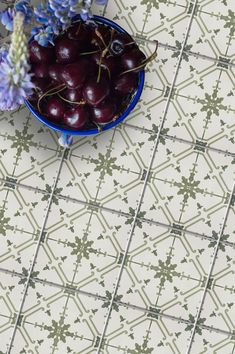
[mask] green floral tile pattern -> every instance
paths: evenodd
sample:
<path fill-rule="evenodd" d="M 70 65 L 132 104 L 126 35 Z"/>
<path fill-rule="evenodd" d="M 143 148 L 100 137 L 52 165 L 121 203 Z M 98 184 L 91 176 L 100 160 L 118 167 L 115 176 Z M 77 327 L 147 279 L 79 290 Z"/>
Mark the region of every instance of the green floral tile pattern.
<path fill-rule="evenodd" d="M 6 353 L 13 333 L 16 318 L 18 309 L 22 300 L 25 284 L 20 280 L 22 279 L 17 277 L 10 274 L 1 272 L 0 281 L 0 327 L 1 349 L 1 353 Z"/>
<path fill-rule="evenodd" d="M 234 2 L 231 0 L 215 0 L 213 1 L 199 0 L 197 10 L 195 15 L 193 21 L 187 44 L 191 46 L 191 50 L 195 52 L 219 59 L 221 57 L 227 57 L 228 60 L 234 54 L 234 50 L 235 18 L 235 13 Z"/>
<path fill-rule="evenodd" d="M 122 301 L 144 308 L 153 308 L 162 313 L 179 317 L 187 320 L 196 315 L 198 306 L 200 302 L 208 271 L 212 259 L 213 251 L 213 245 L 207 240 L 199 239 L 180 231 L 172 230 L 143 222 L 140 226 L 136 228 L 134 234 L 123 275 L 118 292 L 122 297 Z"/>
<path fill-rule="evenodd" d="M 85 207 L 77 203 L 67 202 L 62 199 L 58 199 L 52 204 L 45 229 L 44 236 L 40 246 L 38 255 L 34 269 L 37 273 L 38 278 L 53 282 L 64 286 L 68 285 L 80 290 L 104 296 L 108 293 L 112 294 L 120 266 L 120 259 L 124 251 L 131 228 L 131 224 L 128 219 L 119 215 L 109 212 L 101 211 L 95 207 Z"/>
<path fill-rule="evenodd" d="M 9 114 L 5 112 L 0 112 L 0 122 L 1 126 L 0 139 L 0 176 L 5 179 L 8 177 L 13 178 L 16 182 L 45 190 L 47 184 L 52 185 L 58 172 L 60 159 L 61 159 L 61 150 L 57 143 L 57 135 L 40 124 L 32 117 L 27 108 L 21 107 L 18 111 Z"/>
<path fill-rule="evenodd" d="M 233 153 L 235 152 L 234 143 L 234 134 L 235 130 L 234 115 L 235 111 L 234 96 L 234 89 L 235 79 L 234 72 L 231 68 L 221 61 L 220 63 L 212 62 L 197 58 L 191 58 L 190 61 L 183 60 L 180 67 L 177 78 L 174 92 L 164 125 L 164 128 L 168 129 L 168 134 L 177 136 L 187 140 L 196 142 L 199 141 L 205 145 L 208 146 Z"/>
<path fill-rule="evenodd" d="M 190 331 L 186 330 L 187 325 L 172 320 L 160 318 L 158 314 L 146 313 L 142 313 L 119 305 L 117 312 L 113 309 L 103 345 L 103 349 L 102 353 L 107 354 L 122 353 L 135 354 L 182 353 L 186 352 L 187 346 L 187 342 L 189 339 Z"/>
<path fill-rule="evenodd" d="M 0 354 L 156 354 L 231 354 L 235 352 L 234 272 L 235 244 L 234 232 L 235 209 L 235 194 L 234 86 L 235 82 L 234 23 L 235 5 L 233 0 L 108 0 L 107 5 L 93 5 L 93 11 L 114 20 L 122 26 L 136 39 L 147 57 L 155 50 L 155 39 L 160 41 L 157 59 L 148 65 L 141 99 L 123 124 L 112 130 L 93 137 L 75 137 L 73 146 L 64 150 L 57 144 L 58 134 L 49 130 L 33 118 L 26 108 L 21 107 L 16 112 L 0 112 L 0 344 Z M 0 3 L 0 9 L 6 8 L 7 0 Z M 1 36 L 6 35 L 1 27 Z"/>
<path fill-rule="evenodd" d="M 1 202 L 0 213 L 0 240 L 1 244 L 0 253 L 0 267 L 22 273 L 24 269 L 28 269 L 35 252 L 35 248 L 39 237 L 41 227 L 44 220 L 48 204 L 48 203 L 45 199 L 45 195 L 37 192 L 5 183 L 0 188 L 0 198 Z"/>
<path fill-rule="evenodd" d="M 159 144 L 153 164 L 151 176 L 147 186 L 141 209 L 145 214 L 146 218 L 161 222 L 165 224 L 176 224 L 180 227 L 187 230 L 211 236 L 213 232 L 219 233 L 228 203 L 228 196 L 232 188 L 235 175 L 234 157 L 207 150 L 200 146 L 193 146 L 176 141 L 166 139 L 164 142 Z"/>
<path fill-rule="evenodd" d="M 233 333 L 235 329 L 235 308 L 234 299 L 235 289 L 234 284 L 235 264 L 234 260 L 235 254 L 235 248 L 226 246 L 224 247 L 220 247 L 214 269 L 212 273 L 203 308 L 201 315 L 201 317 L 206 325 L 215 327 Z"/>
<path fill-rule="evenodd" d="M 212 332 L 208 330 L 197 330 L 197 332 L 192 348 L 191 353 L 194 354 L 212 354 L 216 353 L 221 354 L 233 353 L 233 352 L 235 348 L 235 343 L 233 337 L 231 336 L 220 333 L 217 332 L 216 335 Z"/>
<path fill-rule="evenodd" d="M 97 345 L 97 341 L 101 332 L 107 310 L 103 302 L 92 297 L 78 295 L 71 290 L 65 291 L 54 287 L 42 285 L 38 283 L 29 289 L 26 301 L 22 311 L 22 315 L 20 324 L 17 329 L 15 339 L 15 345 L 13 346 L 12 353 L 41 353 L 45 352 L 58 353 L 94 353 Z"/>
<path fill-rule="evenodd" d="M 224 231 L 224 239 L 226 236 L 226 240 L 231 241 L 229 242 L 235 243 L 235 230 L 234 226 L 235 214 L 235 197 L 233 197 L 228 214 L 228 215 L 225 226 Z"/>
<path fill-rule="evenodd" d="M 130 33 L 144 38 L 153 39 L 158 39 L 160 42 L 171 45 L 175 45 L 177 40 L 180 44 L 184 40 L 192 6 L 189 2 L 185 1 L 151 0 L 129 0 L 128 3 L 122 0 L 109 1 L 105 13 L 111 19 L 118 23 Z"/>

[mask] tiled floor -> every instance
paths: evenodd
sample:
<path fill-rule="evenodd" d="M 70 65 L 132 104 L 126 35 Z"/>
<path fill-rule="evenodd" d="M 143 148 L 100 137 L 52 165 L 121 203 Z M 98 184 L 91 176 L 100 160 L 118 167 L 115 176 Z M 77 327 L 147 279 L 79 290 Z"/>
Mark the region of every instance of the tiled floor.
<path fill-rule="evenodd" d="M 63 151 L 57 143 L 58 135 L 37 122 L 24 107 L 13 113 L 0 113 L 0 303 L 0 354 L 92 354 L 201 354 L 235 354 L 235 188 L 235 4 L 233 0 L 109 0 L 107 6 L 94 6 L 94 12 L 115 20 L 129 31 L 148 54 L 154 50 L 153 39 L 158 39 L 160 43 L 158 59 L 147 67 L 144 92 L 136 108 L 122 125 L 111 131 L 97 136 L 76 139 L 72 147 Z"/>

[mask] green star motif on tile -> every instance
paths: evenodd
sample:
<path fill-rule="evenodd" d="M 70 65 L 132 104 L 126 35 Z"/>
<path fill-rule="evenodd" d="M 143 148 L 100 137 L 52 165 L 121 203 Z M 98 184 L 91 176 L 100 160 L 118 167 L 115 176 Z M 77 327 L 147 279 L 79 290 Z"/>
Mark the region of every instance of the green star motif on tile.
<path fill-rule="evenodd" d="M 62 316 L 59 321 L 59 322 L 54 321 L 56 320 L 52 320 L 52 325 L 50 326 L 45 325 L 44 328 L 46 330 L 50 332 L 47 338 L 52 338 L 54 339 L 53 344 L 55 347 L 61 340 L 64 344 L 66 341 L 67 337 L 73 337 L 74 335 L 73 333 L 69 332 L 70 324 L 64 324 L 64 319 Z"/>
<path fill-rule="evenodd" d="M 194 173 L 191 173 L 189 178 L 187 178 L 183 176 L 180 178 L 182 178 L 181 182 L 174 182 L 174 185 L 178 187 L 179 188 L 178 195 L 183 195 L 183 200 L 185 204 L 191 196 L 192 199 L 196 199 L 196 194 L 199 193 L 203 194 L 203 190 L 198 187 L 200 183 L 200 181 L 195 181 L 194 178 Z"/>
<path fill-rule="evenodd" d="M 146 10 L 151 11 L 149 10 L 153 7 L 157 9 L 159 9 L 159 4 L 162 3 L 166 4 L 167 2 L 167 0 L 142 0 L 141 3 L 141 5 L 147 5 L 147 7 L 148 9 Z"/>
<path fill-rule="evenodd" d="M 2 210 L 4 209 L 0 210 L 0 234 L 4 236 L 6 236 L 6 231 L 9 230 L 13 230 L 14 228 L 14 227 L 9 225 L 10 218 L 8 217 L 4 217 L 4 210 Z"/>
<path fill-rule="evenodd" d="M 180 41 L 176 40 L 175 43 L 175 47 L 179 50 L 172 52 L 174 53 L 170 56 L 173 58 L 178 58 L 181 52 L 182 47 L 182 43 Z M 184 48 L 184 50 L 182 54 L 182 59 L 186 61 L 187 63 L 189 60 L 189 55 L 186 53 L 192 49 L 193 45 L 185 45 Z"/>
<path fill-rule="evenodd" d="M 172 283 L 174 277 L 179 277 L 180 275 L 180 273 L 179 273 L 175 270 L 177 266 L 176 264 L 171 264 L 171 258 L 169 255 L 164 263 L 162 260 L 159 260 L 158 262 L 158 266 L 151 266 L 151 269 L 155 271 L 156 273 L 154 276 L 154 278 L 160 278 L 160 286 L 164 286 L 165 282 L 168 281 Z"/>
<path fill-rule="evenodd" d="M 109 156 L 111 155 L 110 151 L 108 151 L 106 155 L 99 153 L 99 158 L 97 159 L 91 159 L 90 162 L 95 164 L 96 166 L 94 171 L 100 171 L 100 177 L 103 178 L 105 174 L 106 173 L 111 176 L 113 175 L 113 170 L 120 170 L 120 166 L 117 166 L 115 163 L 117 159 L 117 158 Z"/>
<path fill-rule="evenodd" d="M 223 252 L 225 252 L 225 245 L 220 241 L 226 242 L 228 240 L 229 236 L 228 234 L 223 234 L 220 238 L 219 249 Z M 212 236 L 214 240 L 209 243 L 208 247 L 210 248 L 214 248 L 216 245 L 218 241 L 218 237 L 219 237 L 218 233 L 213 230 L 212 232 Z"/>
<path fill-rule="evenodd" d="M 124 295 L 116 295 L 114 299 L 114 301 L 112 305 L 113 310 L 117 312 L 119 312 L 119 306 L 121 306 L 117 303 L 120 302 L 123 296 Z M 103 303 L 102 308 L 108 308 L 110 305 L 112 298 L 112 293 L 110 293 L 107 289 L 106 291 L 106 296 L 104 296 L 108 299 Z"/>
<path fill-rule="evenodd" d="M 224 28 L 229 28 L 230 30 L 229 36 L 230 34 L 230 36 L 234 36 L 235 32 L 235 13 L 233 11 L 229 10 L 228 9 L 228 13 L 227 16 L 222 15 L 221 18 L 223 20 L 226 22 L 224 26 Z"/>
<path fill-rule="evenodd" d="M 207 93 L 205 93 L 205 97 L 204 99 L 200 99 L 196 100 L 202 105 L 201 111 L 206 113 L 207 114 L 206 117 L 209 120 L 214 113 L 216 116 L 220 116 L 219 115 L 220 110 L 226 110 L 227 108 L 226 106 L 222 105 L 224 98 L 220 97 L 218 97 L 218 90 L 216 89 L 215 88 L 211 96 Z"/>
<path fill-rule="evenodd" d="M 7 139 L 12 141 L 11 149 L 12 148 L 16 148 L 17 150 L 16 156 L 19 157 L 23 151 L 28 152 L 29 152 L 31 146 L 37 146 L 37 145 L 33 140 L 34 135 L 32 134 L 27 134 L 28 127 L 27 129 L 26 125 L 21 133 L 18 129 L 17 131 L 16 129 L 15 134 L 14 136 L 7 136 Z"/>
<path fill-rule="evenodd" d="M 128 348 L 127 353 L 132 354 L 151 354 L 153 352 L 154 348 L 152 347 L 148 347 L 148 341 L 145 339 L 142 345 L 140 345 L 136 343 L 135 345 L 135 349 L 129 349 Z"/>
<path fill-rule="evenodd" d="M 91 247 L 94 242 L 92 241 L 88 241 L 86 236 L 83 236 L 83 238 L 75 237 L 75 242 L 72 243 L 70 242 L 69 241 L 67 245 L 72 248 L 71 256 L 72 255 L 78 256 L 77 257 L 77 262 L 80 263 L 83 257 L 84 258 L 89 259 L 90 254 L 93 253 L 97 253 L 97 250 Z"/>

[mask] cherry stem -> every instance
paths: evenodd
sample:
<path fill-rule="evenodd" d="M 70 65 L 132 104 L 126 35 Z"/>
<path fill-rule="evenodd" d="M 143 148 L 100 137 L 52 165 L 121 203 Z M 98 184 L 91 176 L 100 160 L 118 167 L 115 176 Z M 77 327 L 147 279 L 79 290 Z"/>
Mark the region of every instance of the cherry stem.
<path fill-rule="evenodd" d="M 105 57 L 108 51 L 109 53 L 110 51 L 110 47 L 112 43 L 113 38 L 115 31 L 112 27 L 110 40 L 108 46 L 105 46 L 107 47 L 103 50 L 102 55 L 102 57 Z M 111 53 L 110 53 L 111 55 L 113 54 Z"/>
<path fill-rule="evenodd" d="M 155 51 L 146 59 L 138 66 L 131 69 L 125 71 L 120 74 L 120 76 L 130 72 L 134 71 L 138 69 L 140 69 L 146 66 L 146 64 L 147 64 L 152 61 L 157 57 L 158 41 L 155 41 L 156 45 Z"/>
<path fill-rule="evenodd" d="M 78 55 L 83 56 L 93 54 L 95 54 L 101 52 L 101 50 L 95 50 L 97 51 L 85 52 L 81 53 Z"/>
<path fill-rule="evenodd" d="M 92 123 L 97 127 L 97 128 L 99 132 L 99 133 L 103 131 L 103 129 L 100 125 L 95 122 Z"/>
<path fill-rule="evenodd" d="M 80 31 L 82 22 L 80 21 L 78 28 L 75 33 L 75 35 L 78 35 Z"/>
<path fill-rule="evenodd" d="M 101 82 L 100 81 L 101 75 L 101 70 L 102 60 L 102 56 L 100 56 L 99 63 L 99 67 L 97 79 L 97 83 Z"/>
<path fill-rule="evenodd" d="M 106 49 L 107 46 L 104 40 L 102 35 L 96 27 L 95 32 L 97 36 L 98 37 L 99 37 Z"/>
<path fill-rule="evenodd" d="M 80 101 L 71 101 L 65 98 L 58 93 L 58 96 L 63 100 L 66 102 L 73 104 L 82 105 L 86 104 L 86 102 L 84 100 Z"/>
<path fill-rule="evenodd" d="M 49 96 L 56 94 L 62 91 L 67 87 L 63 84 L 64 85 L 60 85 L 51 89 L 44 93 L 43 94 L 43 95 L 39 97 L 37 104 L 37 107 L 40 114 L 42 114 L 41 107 L 40 109 L 40 104 L 43 98 Z"/>
<path fill-rule="evenodd" d="M 124 44 L 124 46 L 127 46 L 135 44 L 135 42 L 134 41 Z"/>

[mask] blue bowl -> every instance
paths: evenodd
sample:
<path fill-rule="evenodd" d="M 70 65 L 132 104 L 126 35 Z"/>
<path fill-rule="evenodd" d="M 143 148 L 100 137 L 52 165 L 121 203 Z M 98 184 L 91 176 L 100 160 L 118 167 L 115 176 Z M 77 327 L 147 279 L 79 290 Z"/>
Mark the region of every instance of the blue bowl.
<path fill-rule="evenodd" d="M 68 128 L 65 128 L 53 123 L 43 116 L 32 106 L 28 100 L 24 100 L 26 105 L 31 112 L 37 119 L 48 127 L 61 133 L 63 138 L 60 141 L 61 145 L 70 145 L 72 140 L 71 136 L 77 136 L 75 135 L 84 136 L 92 135 L 100 133 L 98 128 L 86 130 L 76 130 Z M 143 69 L 139 74 L 139 80 L 138 87 L 129 104 L 126 110 L 114 121 L 104 125 L 102 131 L 108 130 L 116 126 L 126 118 L 136 105 L 142 93 L 145 79 L 145 73 Z M 124 29 L 111 20 L 98 16 L 93 16 L 96 23 L 106 24 L 107 25 L 121 33 L 128 33 Z M 80 15 L 74 17 L 74 21 L 80 18 Z"/>

